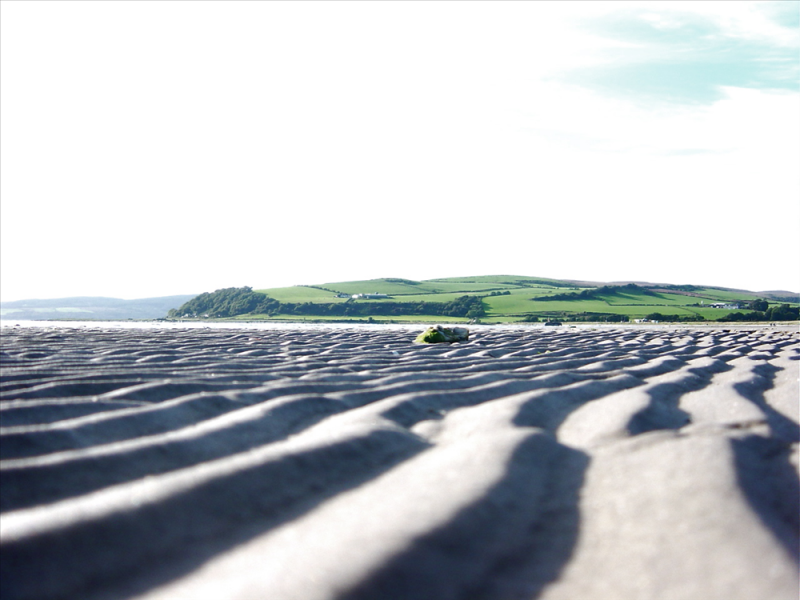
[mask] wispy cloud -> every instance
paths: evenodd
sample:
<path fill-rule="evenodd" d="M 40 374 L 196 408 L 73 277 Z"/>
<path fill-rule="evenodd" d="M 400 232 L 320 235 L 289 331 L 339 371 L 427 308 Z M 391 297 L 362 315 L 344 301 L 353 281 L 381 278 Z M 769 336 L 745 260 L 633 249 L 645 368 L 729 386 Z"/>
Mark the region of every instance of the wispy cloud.
<path fill-rule="evenodd" d="M 582 29 L 593 35 L 626 43 L 624 48 L 610 47 L 600 50 L 601 64 L 569 70 L 554 78 L 561 81 L 582 86 L 615 97 L 621 96 L 639 103 L 654 106 L 665 104 L 707 105 L 724 98 L 724 86 L 768 90 L 798 90 L 798 49 L 800 45 L 800 29 L 789 11 L 772 3 L 714 3 L 673 3 L 665 4 L 632 4 L 604 15 L 595 15 L 580 22 Z M 794 1 L 776 4 L 789 5 L 797 11 L 800 5 Z"/>

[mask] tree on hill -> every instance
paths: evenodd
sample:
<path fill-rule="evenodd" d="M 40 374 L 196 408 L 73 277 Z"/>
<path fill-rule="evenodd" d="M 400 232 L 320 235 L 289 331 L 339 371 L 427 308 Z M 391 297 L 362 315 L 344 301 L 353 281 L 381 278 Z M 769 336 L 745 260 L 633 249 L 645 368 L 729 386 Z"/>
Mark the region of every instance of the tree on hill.
<path fill-rule="evenodd" d="M 779 306 L 774 306 L 768 309 L 765 314 L 768 320 L 779 321 L 798 320 L 800 317 L 800 307 L 792 307 L 788 304 L 782 304 Z"/>
<path fill-rule="evenodd" d="M 199 295 L 175 309 L 169 311 L 168 316 L 173 318 L 188 315 L 194 317 L 207 315 L 211 317 L 227 317 L 250 313 L 267 313 L 281 305 L 278 301 L 268 297 L 264 293 L 254 292 L 250 286 L 241 288 L 228 288 L 217 290 L 212 293 L 204 293 Z"/>
<path fill-rule="evenodd" d="M 650 321 L 671 322 L 685 322 L 704 321 L 705 318 L 696 314 L 683 315 L 671 314 L 662 314 L 658 312 L 654 312 L 647 315 L 645 318 Z"/>
<path fill-rule="evenodd" d="M 733 312 L 717 320 L 721 321 L 787 321 L 798 320 L 800 317 L 800 308 L 791 306 L 787 304 L 783 304 L 779 306 L 773 306 L 764 311 L 753 311 L 745 313 L 739 312 Z"/>
<path fill-rule="evenodd" d="M 214 292 L 201 294 L 168 313 L 170 318 L 193 317 L 230 317 L 248 314 L 278 314 L 312 316 L 367 316 L 418 315 L 431 315 L 476 318 L 485 316 L 485 309 L 481 297 L 465 295 L 448 302 L 366 302 L 322 303 L 314 302 L 292 303 L 282 303 L 259 292 L 253 292 L 251 287 L 219 289 Z"/>
<path fill-rule="evenodd" d="M 449 302 L 393 302 L 389 301 L 369 302 L 320 303 L 305 302 L 301 303 L 284 303 L 270 313 L 291 314 L 309 316 L 390 316 L 413 315 L 432 315 L 476 318 L 485 316 L 485 310 L 481 298 L 477 296 L 463 296 Z"/>

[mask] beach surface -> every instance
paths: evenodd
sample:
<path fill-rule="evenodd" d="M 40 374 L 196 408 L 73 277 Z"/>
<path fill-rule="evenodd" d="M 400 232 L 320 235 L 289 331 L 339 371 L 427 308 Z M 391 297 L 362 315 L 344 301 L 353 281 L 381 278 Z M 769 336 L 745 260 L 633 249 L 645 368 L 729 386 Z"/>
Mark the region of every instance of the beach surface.
<path fill-rule="evenodd" d="M 611 600 L 795 600 L 798 596 L 798 478 L 800 333 L 793 327 L 738 327 L 474 328 L 467 343 L 413 345 L 419 327 L 139 328 L 40 326 L 2 328 L 0 424 L 0 595 L 3 600 L 81 599 L 414 600 L 482 599 Z"/>

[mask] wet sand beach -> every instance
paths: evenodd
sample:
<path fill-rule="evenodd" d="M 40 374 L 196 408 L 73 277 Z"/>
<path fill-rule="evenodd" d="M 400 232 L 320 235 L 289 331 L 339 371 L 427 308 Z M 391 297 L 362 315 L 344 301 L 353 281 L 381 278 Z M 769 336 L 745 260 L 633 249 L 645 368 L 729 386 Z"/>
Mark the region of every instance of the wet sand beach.
<path fill-rule="evenodd" d="M 798 478 L 800 334 L 796 327 L 526 328 L 474 328 L 469 342 L 431 345 L 411 344 L 419 328 L 366 327 L 198 328 L 117 328 L 97 327 L 3 327 L 0 360 L 0 598 L 13 599 L 390 599 L 796 600 L 798 589 Z"/>

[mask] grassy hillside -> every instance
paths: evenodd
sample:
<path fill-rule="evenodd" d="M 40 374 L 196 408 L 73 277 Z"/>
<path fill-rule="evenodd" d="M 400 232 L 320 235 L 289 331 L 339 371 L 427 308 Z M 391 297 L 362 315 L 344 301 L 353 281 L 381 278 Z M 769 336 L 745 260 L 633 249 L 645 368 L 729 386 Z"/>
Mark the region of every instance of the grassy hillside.
<path fill-rule="evenodd" d="M 485 313 L 480 320 L 485 323 L 556 319 L 599 321 L 622 319 L 642 319 L 657 312 L 671 319 L 690 320 L 715 320 L 737 311 L 747 313 L 749 303 L 759 298 L 769 299 L 768 295 L 742 290 L 707 287 L 640 283 L 636 285 L 605 284 L 509 275 L 448 278 L 420 281 L 397 278 L 390 278 L 255 290 L 282 303 L 331 305 L 341 303 L 383 303 L 387 308 L 384 321 L 426 320 L 418 316 L 391 314 L 388 307 L 397 303 L 447 303 L 464 296 L 476 296 L 482 299 Z M 370 293 L 387 294 L 388 299 L 362 299 L 338 298 L 336 294 L 366 294 Z M 325 320 L 335 318 L 321 314 L 317 317 L 309 316 L 313 309 L 306 306 L 304 318 Z M 739 304 L 739 309 L 711 307 L 716 303 Z M 267 318 L 278 319 L 297 316 L 292 314 L 276 314 Z M 769 300 L 769 306 L 778 306 L 778 301 Z M 464 321 L 469 319 L 453 317 L 451 321 Z M 794 297 L 792 306 L 797 306 L 798 298 Z"/>
<path fill-rule="evenodd" d="M 793 307 L 800 306 L 798 295 L 783 291 L 760 292 L 701 286 L 637 283 L 633 286 L 620 282 L 611 284 L 510 275 L 493 275 L 416 281 L 400 278 L 385 278 L 360 281 L 336 282 L 257 290 L 251 306 L 239 296 L 229 298 L 224 312 L 219 302 L 221 292 L 237 293 L 235 289 L 207 294 L 128 300 L 105 298 L 71 298 L 52 300 L 27 300 L 0 304 L 0 319 L 106 319 L 111 320 L 163 318 L 168 310 L 195 304 L 204 296 L 212 296 L 209 306 L 170 312 L 172 318 L 185 318 L 186 314 L 219 318 L 254 320 L 364 321 L 421 322 L 466 322 L 477 318 L 484 323 L 493 323 L 556 319 L 560 320 L 605 321 L 642 319 L 659 312 L 667 320 L 714 320 L 753 311 L 749 303 L 759 298 L 767 300 L 761 310 L 764 317 L 787 302 Z M 352 300 L 352 294 L 385 293 L 389 298 Z M 712 307 L 713 303 L 737 303 L 740 309 Z"/>

